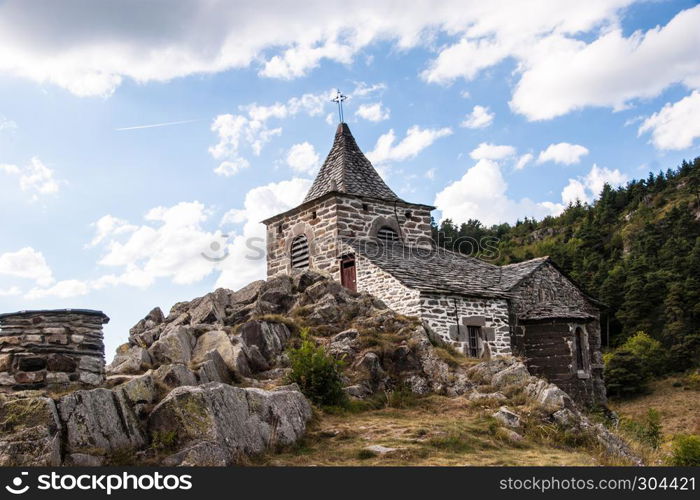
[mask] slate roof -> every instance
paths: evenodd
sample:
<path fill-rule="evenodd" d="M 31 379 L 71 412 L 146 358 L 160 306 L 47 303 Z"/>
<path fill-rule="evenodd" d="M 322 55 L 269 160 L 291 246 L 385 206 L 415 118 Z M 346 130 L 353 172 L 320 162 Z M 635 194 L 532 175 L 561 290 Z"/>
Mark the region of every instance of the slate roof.
<path fill-rule="evenodd" d="M 549 303 L 541 303 L 528 310 L 524 311 L 518 315 L 519 319 L 526 320 L 560 319 L 579 319 L 588 320 L 596 317 L 579 309 L 574 309 Z"/>
<path fill-rule="evenodd" d="M 500 285 L 500 267 L 477 259 L 441 249 L 437 251 L 407 246 L 399 242 L 384 243 L 377 240 L 361 239 L 344 239 L 345 243 L 351 246 L 358 253 L 394 277 L 407 287 L 425 292 L 447 293 L 483 297 L 508 297 L 509 295 Z"/>
<path fill-rule="evenodd" d="M 549 261 L 549 257 L 541 257 L 518 263 L 501 266 L 501 286 L 508 291 L 512 289 L 546 262 Z"/>
<path fill-rule="evenodd" d="M 385 183 L 358 146 L 347 124 L 341 122 L 338 126 L 332 147 L 315 180 L 305 198 L 304 203 L 313 200 L 331 192 L 337 192 L 375 198 L 392 201 L 396 200 L 402 201 Z"/>

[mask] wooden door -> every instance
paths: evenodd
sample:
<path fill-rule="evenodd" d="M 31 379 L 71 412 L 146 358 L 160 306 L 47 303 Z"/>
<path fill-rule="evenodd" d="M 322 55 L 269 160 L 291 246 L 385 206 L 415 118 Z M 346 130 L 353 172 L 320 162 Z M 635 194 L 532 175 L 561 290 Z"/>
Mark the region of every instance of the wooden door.
<path fill-rule="evenodd" d="M 356 274 L 355 255 L 346 255 L 341 258 L 341 284 L 348 289 L 352 291 L 357 291 L 356 278 Z"/>

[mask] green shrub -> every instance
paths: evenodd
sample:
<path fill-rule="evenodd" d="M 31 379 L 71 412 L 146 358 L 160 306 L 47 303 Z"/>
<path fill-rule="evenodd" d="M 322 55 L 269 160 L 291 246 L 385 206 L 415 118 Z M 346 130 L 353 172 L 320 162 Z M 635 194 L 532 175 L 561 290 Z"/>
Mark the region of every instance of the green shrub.
<path fill-rule="evenodd" d="M 625 341 L 621 348 L 629 351 L 641 361 L 642 368 L 646 376 L 657 376 L 666 372 L 668 355 L 666 350 L 659 341 L 650 336 L 643 331 L 639 331 Z"/>
<path fill-rule="evenodd" d="M 308 329 L 302 329 L 301 334 L 301 342 L 299 347 L 287 349 L 292 371 L 289 376 L 289 382 L 298 384 L 301 390 L 310 400 L 319 405 L 338 406 L 343 406 L 347 400 L 343 387 L 341 378 L 342 368 L 342 362 L 327 354 L 323 346 L 317 346 L 314 340 L 309 335 Z"/>
<path fill-rule="evenodd" d="M 650 408 L 644 418 L 641 422 L 630 420 L 626 420 L 622 422 L 622 427 L 629 432 L 639 441 L 644 444 L 649 446 L 654 449 L 658 449 L 662 441 L 662 435 L 660 421 L 660 414 L 657 410 Z"/>
<path fill-rule="evenodd" d="M 605 379 L 608 395 L 611 396 L 622 397 L 635 395 L 646 391 L 647 387 L 648 376 L 644 373 L 641 360 L 630 351 L 623 349 L 618 349 L 610 353 L 608 353 L 604 356 L 605 366 Z"/>
<path fill-rule="evenodd" d="M 700 466 L 700 435 L 679 435 L 674 439 L 672 455 L 670 461 L 672 466 Z"/>
<path fill-rule="evenodd" d="M 646 391 L 646 385 L 651 377 L 663 374 L 668 369 L 668 355 L 662 344 L 645 333 L 640 331 L 626 340 L 620 347 L 604 355 L 606 384 L 609 395 L 620 397 L 638 394 Z"/>

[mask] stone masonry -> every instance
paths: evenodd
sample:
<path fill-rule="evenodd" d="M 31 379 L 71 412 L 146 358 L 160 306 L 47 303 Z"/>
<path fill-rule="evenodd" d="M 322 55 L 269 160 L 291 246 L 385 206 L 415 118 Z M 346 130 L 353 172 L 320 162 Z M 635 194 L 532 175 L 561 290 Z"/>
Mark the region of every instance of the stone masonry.
<path fill-rule="evenodd" d="M 110 319 L 100 311 L 69 309 L 60 310 L 24 311 L 0 315 L 0 391 L 6 391 L 32 389 L 61 389 L 71 386 L 97 386 L 104 382 L 104 349 L 102 327 Z"/>

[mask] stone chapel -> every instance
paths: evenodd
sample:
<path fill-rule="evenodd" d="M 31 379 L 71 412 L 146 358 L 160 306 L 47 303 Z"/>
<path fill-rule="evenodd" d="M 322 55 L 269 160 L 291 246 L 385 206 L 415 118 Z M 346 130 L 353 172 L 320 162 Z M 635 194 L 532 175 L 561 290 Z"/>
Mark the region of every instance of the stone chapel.
<path fill-rule="evenodd" d="M 388 187 L 358 146 L 347 124 L 339 123 L 331 150 L 301 205 L 263 221 L 267 228 L 267 276 L 308 268 L 328 273 L 350 290 L 370 292 L 398 312 L 421 318 L 441 338 L 468 356 L 487 357 L 515 354 L 525 358 L 530 371 L 555 383 L 585 405 L 605 402 L 605 391 L 602 370 L 600 311 L 602 304 L 586 294 L 547 257 L 504 266 L 498 266 L 473 257 L 437 248 L 431 236 L 431 206 L 408 202 L 400 198 Z"/>

